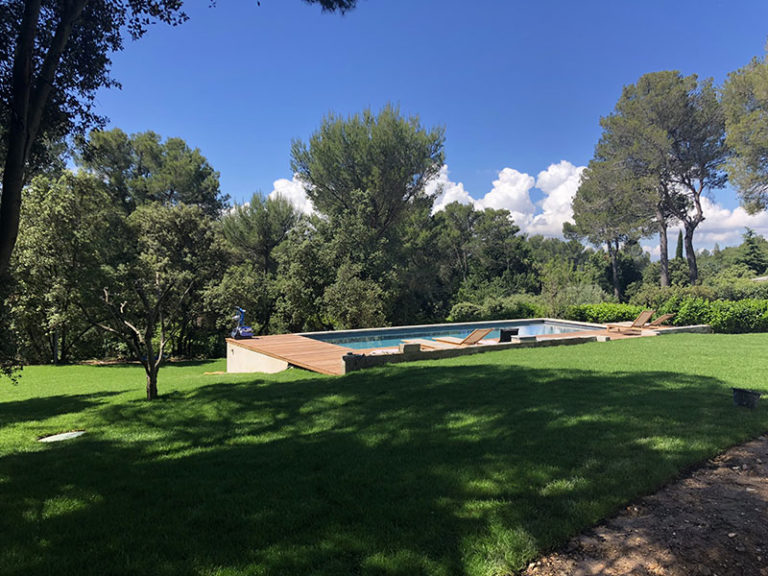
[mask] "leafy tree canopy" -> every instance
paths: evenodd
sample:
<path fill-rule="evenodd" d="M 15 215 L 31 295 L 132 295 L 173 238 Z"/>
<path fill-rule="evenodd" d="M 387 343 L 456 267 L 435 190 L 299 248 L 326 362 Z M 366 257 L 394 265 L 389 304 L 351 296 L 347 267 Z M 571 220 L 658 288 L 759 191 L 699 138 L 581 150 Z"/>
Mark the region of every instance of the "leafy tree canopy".
<path fill-rule="evenodd" d="M 332 114 L 325 118 L 319 130 L 311 136 L 308 143 L 293 141 L 291 167 L 303 182 L 316 209 L 321 213 L 330 217 L 340 217 L 348 213 L 364 213 L 365 224 L 382 238 L 402 222 L 409 207 L 419 205 L 431 207 L 432 198 L 428 197 L 424 189 L 425 184 L 437 175 L 443 163 L 444 130 L 440 128 L 426 129 L 422 127 L 417 117 L 403 117 L 398 108 L 388 104 L 377 116 L 368 110 L 345 119 Z"/>
<path fill-rule="evenodd" d="M 81 140 L 78 144 L 78 164 L 108 184 L 109 193 L 130 212 L 144 204 L 155 202 L 170 205 L 181 203 L 200 206 L 209 216 L 217 216 L 223 209 L 228 198 L 220 193 L 219 173 L 215 171 L 197 148 L 191 149 L 181 138 L 169 138 L 163 141 L 159 135 L 151 131 L 127 136 L 121 129 L 92 132 L 87 140 Z"/>
<path fill-rule="evenodd" d="M 730 179 L 736 186 L 741 200 L 748 212 L 753 213 L 768 208 L 768 59 L 754 59 L 746 66 L 730 74 L 723 88 L 723 104 L 725 113 L 727 133 L 727 143 L 733 152 L 727 163 L 727 168 Z"/>

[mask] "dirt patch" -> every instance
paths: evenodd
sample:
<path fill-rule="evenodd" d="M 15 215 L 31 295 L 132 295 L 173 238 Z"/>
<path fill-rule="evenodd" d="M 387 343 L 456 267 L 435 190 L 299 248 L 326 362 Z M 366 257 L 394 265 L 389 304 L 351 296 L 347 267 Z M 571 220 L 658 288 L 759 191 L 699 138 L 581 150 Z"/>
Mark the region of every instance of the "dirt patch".
<path fill-rule="evenodd" d="M 715 458 L 683 479 L 628 507 L 613 519 L 571 540 L 563 550 L 546 556 L 533 563 L 522 573 L 526 576 L 647 575 L 682 576 L 728 576 L 733 575 L 768 576 L 768 435 L 734 448 Z"/>

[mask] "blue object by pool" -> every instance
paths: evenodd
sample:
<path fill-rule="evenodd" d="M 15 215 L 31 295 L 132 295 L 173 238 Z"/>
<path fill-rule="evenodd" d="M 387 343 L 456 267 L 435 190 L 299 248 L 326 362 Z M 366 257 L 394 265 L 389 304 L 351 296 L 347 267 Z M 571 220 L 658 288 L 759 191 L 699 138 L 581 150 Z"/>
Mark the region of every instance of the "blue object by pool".
<path fill-rule="evenodd" d="M 521 321 L 487 322 L 465 324 L 443 324 L 427 326 L 403 327 L 312 333 L 303 334 L 304 336 L 353 349 L 381 348 L 396 347 L 405 339 L 423 338 L 428 339 L 445 336 L 464 338 L 477 328 L 493 328 L 485 339 L 498 340 L 501 328 L 519 329 L 519 336 L 532 336 L 592 330 L 598 330 L 602 328 L 593 325 L 542 320 L 525 320 Z"/>

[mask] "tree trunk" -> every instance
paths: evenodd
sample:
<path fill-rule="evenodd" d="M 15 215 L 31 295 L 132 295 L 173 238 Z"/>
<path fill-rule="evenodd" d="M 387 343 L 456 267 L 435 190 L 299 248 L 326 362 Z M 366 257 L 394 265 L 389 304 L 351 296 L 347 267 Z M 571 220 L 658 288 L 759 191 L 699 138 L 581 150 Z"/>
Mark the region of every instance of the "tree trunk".
<path fill-rule="evenodd" d="M 666 220 L 660 207 L 657 207 L 656 211 L 656 215 L 658 223 L 659 231 L 660 261 L 660 283 L 661 287 L 669 287 L 669 272 L 668 249 L 667 226 Z"/>
<path fill-rule="evenodd" d="M 618 271 L 617 254 L 617 250 L 613 246 L 611 241 L 607 242 L 608 253 L 611 261 L 612 275 L 612 280 L 614 291 L 614 295 L 617 300 L 621 302 L 621 295 L 619 277 Z"/>
<path fill-rule="evenodd" d="M 158 398 L 157 380 L 158 372 L 157 367 L 150 365 L 145 367 L 147 378 L 146 392 L 147 394 L 147 400 L 151 401 Z"/>
<path fill-rule="evenodd" d="M 14 59 L 11 86 L 10 103 L 10 116 L 6 143 L 7 147 L 2 179 L 2 194 L 0 201 L 0 278 L 4 278 L 9 271 L 11 255 L 17 239 L 20 216 L 26 159 L 27 143 L 30 137 L 28 123 L 32 84 L 34 42 L 41 6 L 41 0 L 26 1 Z"/>
<path fill-rule="evenodd" d="M 685 227 L 684 242 L 687 262 L 689 267 L 689 277 L 691 285 L 695 285 L 698 279 L 698 271 L 696 257 L 693 245 L 693 237 L 696 225 L 697 224 L 685 222 Z"/>
<path fill-rule="evenodd" d="M 65 364 L 67 361 L 67 345 L 68 347 L 67 338 L 67 326 L 65 323 L 61 328 L 61 335 L 59 351 L 58 355 L 60 364 Z"/>
<path fill-rule="evenodd" d="M 51 336 L 52 344 L 52 364 L 57 365 L 59 362 L 59 345 L 58 334 L 55 329 Z"/>
<path fill-rule="evenodd" d="M 11 257 L 18 235 L 22 198 L 22 190 L 25 183 L 27 163 L 34 143 L 38 136 L 43 115 L 55 78 L 55 73 L 76 21 L 81 15 L 87 0 L 68 3 L 40 68 L 37 79 L 33 80 L 33 54 L 42 0 L 26 0 L 18 41 L 14 55 L 10 100 L 10 117 L 2 182 L 2 196 L 0 200 L 0 279 L 4 278 L 9 270 Z"/>

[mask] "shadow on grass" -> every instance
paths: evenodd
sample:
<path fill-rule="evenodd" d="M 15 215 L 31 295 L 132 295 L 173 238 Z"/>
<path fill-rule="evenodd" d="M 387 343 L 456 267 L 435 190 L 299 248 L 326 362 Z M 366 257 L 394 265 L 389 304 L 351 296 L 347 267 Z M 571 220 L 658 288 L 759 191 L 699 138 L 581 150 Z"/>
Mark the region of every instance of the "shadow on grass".
<path fill-rule="evenodd" d="M 0 430 L 7 425 L 27 421 L 45 419 L 60 415 L 79 412 L 102 403 L 108 398 L 122 393 L 114 390 L 114 392 L 103 392 L 84 394 L 48 396 L 17 401 L 10 401 L 0 402 Z"/>
<path fill-rule="evenodd" d="M 333 379 L 307 379 L 296 382 L 221 383 L 174 394 L 157 404 L 131 402 L 107 405 L 100 411 L 114 442 L 97 434 L 35 453 L 14 454 L 0 461 L 1 520 L 0 563 L 6 574 L 294 574 L 503 574 L 522 567 L 527 560 L 673 477 L 679 470 L 763 429 L 768 422 L 764 410 L 749 413 L 733 410 L 725 383 L 716 379 L 661 372 L 625 373 L 543 370 L 481 365 L 469 367 L 390 367 Z"/>

